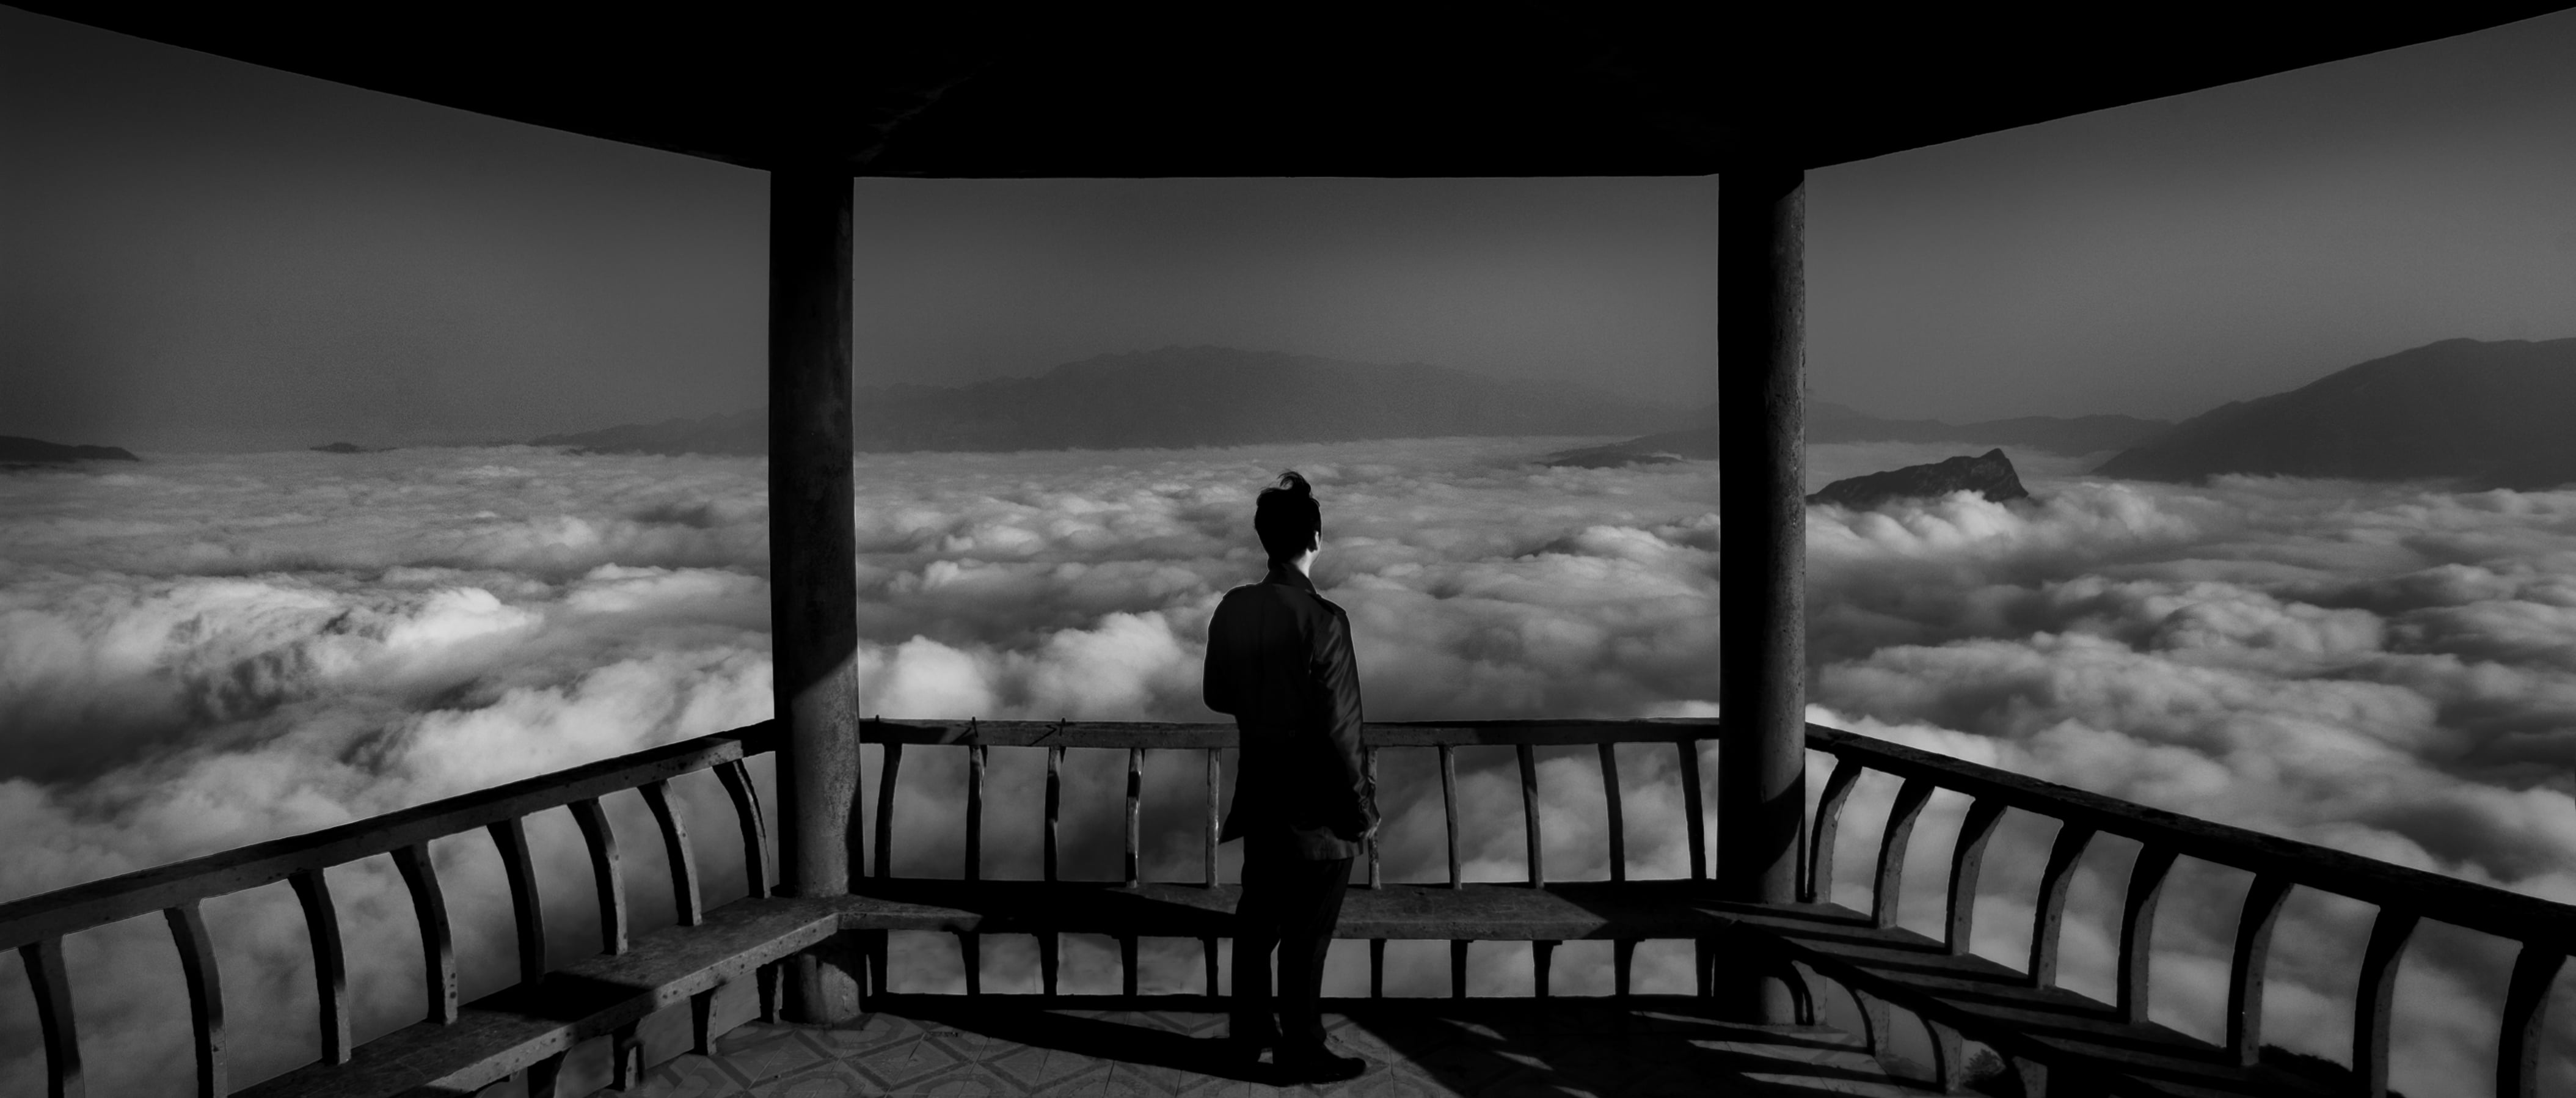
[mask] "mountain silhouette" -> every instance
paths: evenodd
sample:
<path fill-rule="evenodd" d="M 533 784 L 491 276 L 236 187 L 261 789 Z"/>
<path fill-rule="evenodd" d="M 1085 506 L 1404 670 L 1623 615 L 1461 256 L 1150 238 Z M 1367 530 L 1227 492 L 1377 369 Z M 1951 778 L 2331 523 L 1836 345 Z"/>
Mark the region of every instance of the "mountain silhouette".
<path fill-rule="evenodd" d="M 855 446 L 861 452 L 1169 448 L 1441 436 L 1608 435 L 1666 428 L 1688 421 L 1684 413 L 1618 398 L 1572 383 L 1501 379 L 1428 364 L 1372 365 L 1309 356 L 1214 347 L 1174 348 L 1106 355 L 1062 365 L 1036 377 L 996 379 L 959 387 L 896 385 L 861 389 L 854 394 Z M 763 454 L 768 448 L 766 409 L 539 438 L 530 443 L 609 452 Z"/>
<path fill-rule="evenodd" d="M 2576 481 L 2576 358 L 2576 339 L 2486 342 L 2462 338 L 2441 341 L 2349 367 L 2295 390 L 2222 406 L 2109 460 L 2096 470 L 2100 475 L 2160 481 L 2194 481 L 2222 473 L 2381 480 L 2457 478 L 2474 487 L 2545 488 Z"/>
<path fill-rule="evenodd" d="M 136 455 L 122 448 L 107 446 L 63 444 L 16 436 L 0 436 L 0 464 L 48 464 L 84 460 L 106 460 L 139 461 Z"/>
<path fill-rule="evenodd" d="M 1807 405 L 1806 440 L 1809 444 L 1891 441 L 1908 442 L 1970 442 L 2005 445 L 2065 454 L 2085 454 L 2133 447 L 2171 428 L 2168 422 L 2120 415 L 2092 415 L 2068 418 L 2032 416 L 1954 424 L 1932 419 L 1890 419 L 1869 415 L 1844 405 L 1812 401 Z M 1546 459 L 1547 465 L 1605 467 L 1719 457 L 1717 430 L 1711 425 L 1645 436 L 1618 443 L 1561 452 Z M 1703 424 L 1714 420 L 1714 405 L 1692 412 L 1692 419 Z"/>

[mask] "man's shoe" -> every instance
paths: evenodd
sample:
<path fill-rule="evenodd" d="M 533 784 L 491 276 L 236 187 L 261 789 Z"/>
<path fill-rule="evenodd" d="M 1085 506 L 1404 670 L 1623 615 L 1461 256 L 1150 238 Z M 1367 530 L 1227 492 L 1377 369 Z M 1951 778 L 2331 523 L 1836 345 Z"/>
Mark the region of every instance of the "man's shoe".
<path fill-rule="evenodd" d="M 1301 1050 L 1281 1048 L 1273 1063 L 1291 1082 L 1313 1083 L 1346 1081 L 1358 1078 L 1366 1072 L 1369 1063 L 1361 1058 L 1336 1055 L 1322 1048 Z"/>

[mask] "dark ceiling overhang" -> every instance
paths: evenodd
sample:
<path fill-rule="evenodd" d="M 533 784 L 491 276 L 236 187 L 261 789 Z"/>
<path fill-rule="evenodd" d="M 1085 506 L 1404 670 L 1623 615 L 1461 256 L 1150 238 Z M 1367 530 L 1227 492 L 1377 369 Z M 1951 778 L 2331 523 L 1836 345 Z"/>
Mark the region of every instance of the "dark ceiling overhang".
<path fill-rule="evenodd" d="M 477 5 L 299 7 L 18 0 L 29 11 L 312 77 L 537 125 L 760 168 L 807 164 L 875 176 L 982 177 L 1702 175 L 1752 154 L 1818 168 L 2495 27 L 2567 5 L 2471 2 L 2327 9 L 2282 4 L 2274 15 L 2244 4 L 2096 5 L 2004 13 L 1939 6 L 1735 10 L 1668 5 L 1617 14 L 1609 4 L 1496 4 L 1393 16 L 1370 11 L 1179 9 L 1028 13 L 968 8 L 964 15 L 858 7 L 551 10 Z"/>

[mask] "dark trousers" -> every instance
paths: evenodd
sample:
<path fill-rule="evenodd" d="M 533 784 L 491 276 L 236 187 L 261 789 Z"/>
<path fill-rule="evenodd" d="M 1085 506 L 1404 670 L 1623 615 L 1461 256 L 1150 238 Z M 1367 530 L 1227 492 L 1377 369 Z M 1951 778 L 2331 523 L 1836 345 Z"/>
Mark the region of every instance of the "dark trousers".
<path fill-rule="evenodd" d="M 1348 883 L 1352 859 L 1305 860 L 1263 852 L 1257 847 L 1247 850 L 1241 896 L 1235 915 L 1231 1033 L 1237 1037 L 1265 1037 L 1278 1032 L 1281 1046 L 1311 1051 L 1323 1049 L 1325 1038 L 1319 1011 L 1320 983 L 1324 962 Z M 1278 952 L 1277 1024 L 1274 1028 L 1269 959 L 1274 946 Z"/>

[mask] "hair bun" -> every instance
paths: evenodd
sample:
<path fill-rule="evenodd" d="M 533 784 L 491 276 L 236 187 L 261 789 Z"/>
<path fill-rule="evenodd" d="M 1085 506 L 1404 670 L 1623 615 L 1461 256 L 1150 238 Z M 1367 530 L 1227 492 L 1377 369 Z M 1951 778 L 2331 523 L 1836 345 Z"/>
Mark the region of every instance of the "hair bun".
<path fill-rule="evenodd" d="M 1279 475 L 1277 489 L 1298 497 L 1312 497 L 1311 485 L 1302 475 L 1290 469 Z"/>

